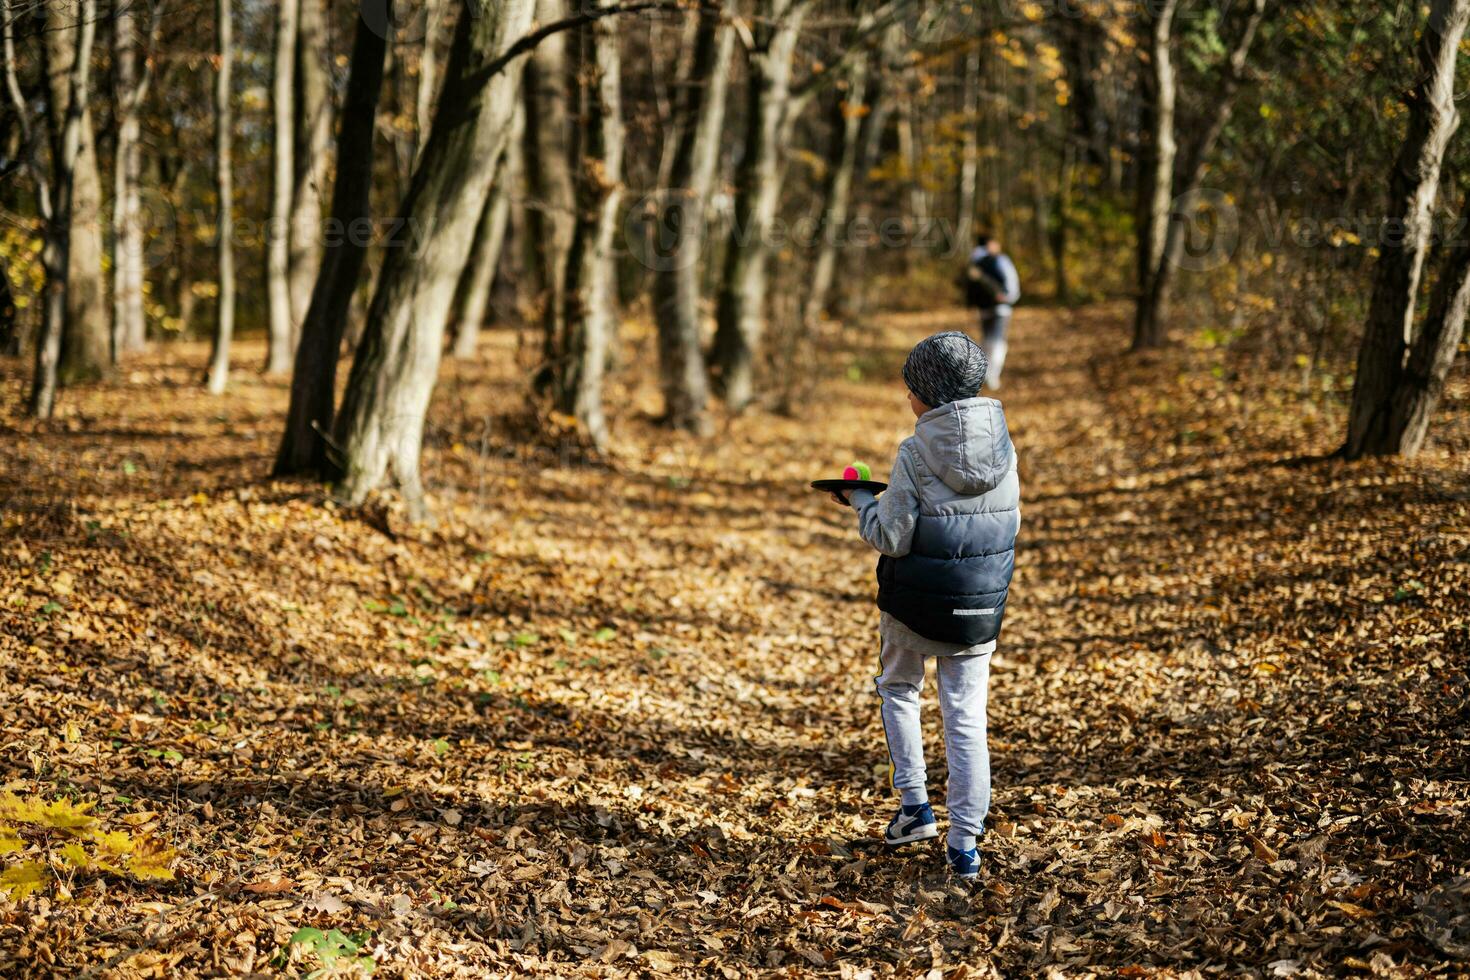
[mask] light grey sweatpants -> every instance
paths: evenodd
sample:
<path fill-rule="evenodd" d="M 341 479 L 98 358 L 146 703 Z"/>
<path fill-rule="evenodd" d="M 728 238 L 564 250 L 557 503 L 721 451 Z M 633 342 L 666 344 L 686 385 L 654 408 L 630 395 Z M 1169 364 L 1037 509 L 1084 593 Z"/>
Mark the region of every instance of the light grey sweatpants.
<path fill-rule="evenodd" d="M 875 680 L 882 701 L 881 712 L 892 768 L 892 783 L 907 804 L 927 801 L 926 768 L 920 722 L 920 700 L 927 658 L 934 657 L 949 773 L 947 799 L 950 821 L 948 844 L 964 851 L 974 847 L 983 830 L 992 795 L 987 737 L 988 673 L 995 642 L 967 647 L 933 641 L 918 635 L 885 613 L 880 627 L 882 672 Z"/>

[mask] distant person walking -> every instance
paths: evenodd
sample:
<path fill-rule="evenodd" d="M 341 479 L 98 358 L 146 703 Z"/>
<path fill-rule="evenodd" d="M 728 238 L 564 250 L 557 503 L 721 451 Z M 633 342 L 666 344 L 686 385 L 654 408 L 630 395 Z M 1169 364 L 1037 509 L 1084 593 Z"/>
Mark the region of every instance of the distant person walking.
<path fill-rule="evenodd" d="M 998 390 L 1007 350 L 1007 337 L 1013 304 L 1020 299 L 1019 278 L 1014 264 L 1002 250 L 999 242 L 987 233 L 980 233 L 969 259 L 964 277 L 967 306 L 979 309 L 982 346 L 988 358 L 989 370 L 986 381 L 991 390 Z"/>

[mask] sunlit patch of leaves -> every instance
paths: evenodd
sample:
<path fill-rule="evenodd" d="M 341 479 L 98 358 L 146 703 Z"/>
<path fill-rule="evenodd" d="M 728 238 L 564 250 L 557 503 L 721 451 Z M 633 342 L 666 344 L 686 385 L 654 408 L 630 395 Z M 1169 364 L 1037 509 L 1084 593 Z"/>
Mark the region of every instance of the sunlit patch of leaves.
<path fill-rule="evenodd" d="M 80 874 L 107 875 L 142 882 L 172 881 L 175 851 L 149 834 L 137 830 L 107 829 L 107 821 L 93 813 L 94 804 L 0 792 L 0 857 L 18 856 L 23 859 L 7 864 L 0 873 L 0 889 L 17 903 L 37 892 L 54 887 L 58 897 L 69 898 Z"/>
<path fill-rule="evenodd" d="M 335 928 L 324 930 L 314 927 L 303 927 L 293 934 L 273 963 L 279 968 L 286 969 L 299 964 L 309 969 L 305 976 L 309 980 L 327 976 L 365 976 L 374 974 L 376 961 L 363 951 L 372 934 L 366 932 L 349 934 Z"/>

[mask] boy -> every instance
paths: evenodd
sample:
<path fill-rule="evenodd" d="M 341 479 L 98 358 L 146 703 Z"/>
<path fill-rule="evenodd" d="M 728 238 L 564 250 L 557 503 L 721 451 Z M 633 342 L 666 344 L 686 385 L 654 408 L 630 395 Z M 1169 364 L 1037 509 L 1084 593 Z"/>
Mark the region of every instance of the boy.
<path fill-rule="evenodd" d="M 929 802 L 918 710 L 927 657 L 935 657 L 949 771 L 947 857 L 951 869 L 962 878 L 975 878 L 981 863 L 978 842 L 991 801 L 986 709 L 989 663 L 1003 618 L 1014 561 L 1014 544 L 1019 524 L 1019 485 L 1015 455 L 1000 402 L 976 396 L 986 378 L 986 353 L 965 334 L 953 330 L 926 338 L 911 351 L 902 370 L 917 421 L 914 434 L 900 445 L 884 494 L 853 490 L 846 501 L 857 511 L 860 536 L 881 553 L 878 569 L 882 674 L 876 680 L 895 788 L 901 793 L 901 808 L 885 830 L 885 841 L 893 846 L 938 836 L 936 821 Z"/>

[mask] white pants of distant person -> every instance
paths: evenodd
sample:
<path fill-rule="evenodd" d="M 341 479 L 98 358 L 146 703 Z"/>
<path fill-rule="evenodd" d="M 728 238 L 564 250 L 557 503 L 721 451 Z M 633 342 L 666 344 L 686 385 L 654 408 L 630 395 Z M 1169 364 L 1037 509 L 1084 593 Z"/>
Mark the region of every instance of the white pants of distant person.
<path fill-rule="evenodd" d="M 990 807 L 991 784 L 987 734 L 988 673 L 994 642 L 967 647 L 938 642 L 919 636 L 885 612 L 880 625 L 882 674 L 875 681 L 882 703 L 881 713 L 893 772 L 892 784 L 901 794 L 903 805 L 927 802 L 927 774 L 920 721 L 920 700 L 927 658 L 935 661 L 948 767 L 947 804 L 950 822 L 948 843 L 964 851 L 975 847 Z"/>
<path fill-rule="evenodd" d="M 981 334 L 981 345 L 987 356 L 988 366 L 986 384 L 993 389 L 999 389 L 1001 374 L 1005 363 L 1007 348 L 1007 338 L 1011 314 L 1008 308 L 1005 312 L 998 312 L 994 309 L 981 310 L 980 318 Z"/>

